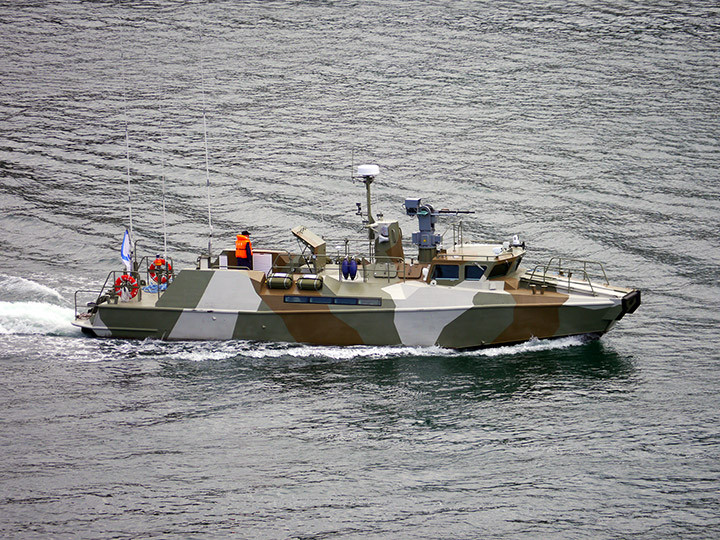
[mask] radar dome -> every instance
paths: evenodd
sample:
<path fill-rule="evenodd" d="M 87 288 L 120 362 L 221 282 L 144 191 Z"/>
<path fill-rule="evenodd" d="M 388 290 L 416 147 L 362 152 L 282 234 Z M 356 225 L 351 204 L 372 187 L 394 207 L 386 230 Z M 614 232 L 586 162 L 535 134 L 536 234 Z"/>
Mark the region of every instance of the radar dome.
<path fill-rule="evenodd" d="M 358 175 L 363 177 L 368 176 L 375 176 L 379 174 L 379 166 L 374 164 L 368 164 L 364 165 L 358 165 Z"/>

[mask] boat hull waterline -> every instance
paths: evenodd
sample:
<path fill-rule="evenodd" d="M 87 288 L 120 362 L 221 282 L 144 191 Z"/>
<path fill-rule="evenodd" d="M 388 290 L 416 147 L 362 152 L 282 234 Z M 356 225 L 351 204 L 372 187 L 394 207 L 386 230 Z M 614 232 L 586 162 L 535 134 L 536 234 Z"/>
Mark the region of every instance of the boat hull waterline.
<path fill-rule="evenodd" d="M 435 346 L 462 349 L 521 342 L 534 338 L 544 339 L 586 334 L 603 335 L 630 310 L 623 305 L 623 298 L 637 293 L 615 288 L 607 296 L 579 297 L 549 287 L 541 294 L 524 287 L 513 288 L 509 281 L 463 283 L 452 287 L 407 281 L 381 286 L 375 286 L 325 278 L 322 291 L 275 290 L 264 287 L 265 274 L 257 271 L 223 270 L 182 270 L 164 293 L 145 293 L 140 302 L 100 304 L 92 315 L 75 321 L 86 332 L 99 337 L 175 340 L 253 340 L 279 342 L 296 342 L 323 345 L 384 345 Z M 349 305 L 334 303 L 287 302 L 288 296 L 326 301 L 327 297 L 349 300 L 371 298 L 380 305 Z M 183 283 L 193 283 L 191 294 Z"/>
<path fill-rule="evenodd" d="M 281 250 L 251 250 L 244 230 L 243 245 L 214 255 L 200 254 L 195 268 L 174 273 L 172 260 L 130 257 L 126 240 L 122 252 L 126 271 L 111 271 L 100 291 L 78 291 L 75 296 L 76 326 L 97 337 L 174 340 L 244 340 L 305 343 L 321 345 L 395 345 L 468 349 L 542 339 L 582 335 L 602 335 L 640 305 L 640 290 L 609 285 L 603 264 L 554 258 L 547 264 L 528 270 L 519 265 L 527 251 L 517 235 L 502 244 L 466 244 L 461 221 L 453 223 L 452 244 L 434 230 L 437 219 L 475 212 L 439 210 L 417 198 L 404 200 L 405 214 L 418 219 L 419 230 L 412 233 L 411 241 L 417 248 L 417 255 L 406 259 L 399 221 L 384 221 L 372 215 L 370 187 L 380 169 L 375 165 L 358 166 L 358 177 L 367 187 L 367 209 L 363 215 L 359 202 L 357 214 L 365 217 L 366 239 L 354 244 L 347 238 L 335 241 L 336 255 L 327 255 L 328 240 L 301 226 L 291 230 L 301 250 L 297 254 Z M 78 295 L 94 294 L 85 312 L 78 311 Z"/>

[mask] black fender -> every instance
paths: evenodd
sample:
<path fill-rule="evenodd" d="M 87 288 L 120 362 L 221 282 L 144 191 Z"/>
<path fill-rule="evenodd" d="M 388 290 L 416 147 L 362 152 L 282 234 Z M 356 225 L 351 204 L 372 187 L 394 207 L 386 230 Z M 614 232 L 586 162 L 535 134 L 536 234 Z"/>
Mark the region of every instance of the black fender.
<path fill-rule="evenodd" d="M 626 314 L 630 314 L 634 313 L 641 304 L 641 290 L 634 290 L 622 297 L 622 309 L 621 313 L 617 319 L 618 321 Z"/>

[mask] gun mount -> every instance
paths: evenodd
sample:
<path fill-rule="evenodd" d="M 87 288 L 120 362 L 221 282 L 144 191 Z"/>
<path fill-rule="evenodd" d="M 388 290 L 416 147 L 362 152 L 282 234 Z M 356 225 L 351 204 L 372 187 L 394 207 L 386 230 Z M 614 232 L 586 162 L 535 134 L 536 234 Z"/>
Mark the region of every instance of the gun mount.
<path fill-rule="evenodd" d="M 420 230 L 412 233 L 412 243 L 418 246 L 419 250 L 419 254 L 418 258 L 420 262 L 429 262 L 434 258 L 437 253 L 438 247 L 442 240 L 442 236 L 435 233 L 435 226 L 438 216 L 445 214 L 467 214 L 474 213 L 474 211 L 451 210 L 445 209 L 437 211 L 429 204 L 423 204 L 420 198 L 405 199 L 404 207 L 407 215 L 413 217 L 417 217 Z"/>

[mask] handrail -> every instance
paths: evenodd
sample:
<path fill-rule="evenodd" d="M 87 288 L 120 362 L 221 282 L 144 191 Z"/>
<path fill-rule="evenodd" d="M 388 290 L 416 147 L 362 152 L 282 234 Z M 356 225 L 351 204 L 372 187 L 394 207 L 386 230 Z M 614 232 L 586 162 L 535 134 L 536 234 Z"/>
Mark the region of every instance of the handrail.
<path fill-rule="evenodd" d="M 577 259 L 565 259 L 566 266 L 562 267 L 563 259 L 559 257 L 552 257 L 546 265 L 536 265 L 529 274 L 528 281 L 533 281 L 537 279 L 541 281 L 541 286 L 545 286 L 549 279 L 553 279 L 559 286 L 567 275 L 567 287 L 569 291 L 571 287 L 571 279 L 574 273 L 583 275 L 583 279 L 575 279 L 576 282 L 587 282 L 592 295 L 596 296 L 592 282 L 587 271 L 588 265 L 593 266 L 598 266 L 605 281 L 605 286 L 610 285 L 604 268 L 601 262 Z M 582 268 L 579 268 L 567 266 L 568 263 L 573 263 L 582 264 Z M 548 273 L 553 269 L 556 273 L 556 277 L 548 276 Z M 553 263 L 557 264 L 554 267 Z"/>
<path fill-rule="evenodd" d="M 463 230 L 463 221 L 461 220 L 457 223 L 452 223 L 453 235 L 453 247 L 456 247 L 458 245 L 464 245 Z"/>
<path fill-rule="evenodd" d="M 286 250 L 280 250 L 277 252 L 266 250 L 274 255 L 273 259 L 271 263 L 271 268 L 273 272 L 281 272 L 294 273 L 294 269 L 304 267 L 307 263 L 305 257 L 299 253 L 292 253 Z M 278 259 L 283 255 L 287 256 L 288 261 L 288 265 L 278 264 Z M 298 264 L 293 263 L 293 258 L 299 257 Z M 304 264 L 299 264 L 301 259 Z M 256 253 L 261 251 L 259 249 Z"/>
<path fill-rule="evenodd" d="M 142 299 L 142 282 L 140 278 L 140 272 L 136 271 L 128 272 L 124 270 L 120 271 L 114 270 L 109 272 L 98 296 L 98 300 L 107 289 L 110 297 L 116 297 L 117 295 L 114 284 L 118 274 L 123 275 L 129 275 L 137 280 L 138 296 L 138 301 Z"/>
<path fill-rule="evenodd" d="M 77 289 L 74 294 L 74 315 L 76 319 L 79 317 L 78 306 L 78 293 L 86 293 L 93 294 L 95 298 L 93 304 L 96 305 L 97 299 L 99 299 L 102 294 L 102 290 L 98 291 L 95 289 Z M 87 304 L 86 307 L 90 307 Z"/>
<path fill-rule="evenodd" d="M 146 277 L 146 283 L 149 283 L 151 281 L 150 276 L 150 267 L 154 262 L 157 256 L 153 257 L 146 255 L 141 258 L 139 263 L 137 263 L 137 272 L 139 273 L 141 268 L 144 268 L 144 272 Z M 165 274 L 169 283 L 175 276 L 175 268 L 173 259 L 170 257 L 164 260 L 166 261 L 165 266 L 169 271 L 165 270 Z M 150 259 L 154 260 L 151 264 Z"/>
<path fill-rule="evenodd" d="M 582 259 L 567 258 L 564 260 L 568 263 L 575 263 L 583 265 L 583 270 L 587 275 L 587 265 L 598 266 L 602 274 L 606 286 L 610 284 L 606 274 L 603 264 L 597 261 L 584 260 Z M 568 270 L 573 271 L 574 269 L 569 267 L 564 269 L 562 267 L 562 263 L 563 259 L 560 257 L 552 257 L 549 261 L 547 265 L 548 269 L 552 265 L 553 261 L 557 260 L 558 267 L 558 271 L 560 274 L 563 270 L 567 271 Z"/>
<path fill-rule="evenodd" d="M 458 260 L 463 262 L 466 260 L 470 260 L 486 262 L 502 262 L 516 258 L 522 255 L 514 255 L 510 252 L 504 252 L 506 253 L 510 253 L 510 256 L 499 260 L 497 255 L 490 256 L 471 254 L 466 255 L 462 254 L 456 254 L 438 253 L 435 258 L 449 261 Z"/>
<path fill-rule="evenodd" d="M 99 303 L 104 294 L 108 294 L 106 299 L 115 298 L 118 296 L 115 290 L 115 282 L 118 275 L 124 275 L 128 274 L 136 280 L 138 292 L 138 301 L 142 300 L 142 283 L 140 279 L 140 273 L 136 271 L 128 272 L 124 270 L 114 270 L 109 272 L 103 284 L 99 290 L 95 289 L 79 289 L 74 292 L 74 306 L 75 318 L 79 317 L 78 306 L 78 294 L 83 293 L 93 294 L 96 297 L 92 303 L 96 307 Z M 90 303 L 86 306 L 90 308 Z"/>
<path fill-rule="evenodd" d="M 587 283 L 593 296 L 596 296 L 592 282 L 586 271 L 581 269 L 575 269 L 577 270 L 565 271 L 567 278 L 567 287 L 569 292 L 571 285 L 573 272 L 582 273 L 585 279 L 579 280 L 576 277 L 575 282 L 582 281 Z M 546 286 L 549 279 L 547 275 L 547 268 L 542 265 L 536 265 L 527 281 L 534 281 L 536 272 L 540 267 L 542 270 L 542 277 L 541 286 Z M 562 283 L 560 278 L 565 276 L 559 273 L 556 278 L 554 278 L 558 286 Z"/>
<path fill-rule="evenodd" d="M 368 282 L 368 272 L 372 271 L 372 278 L 387 279 L 389 283 L 391 279 L 399 278 L 406 282 L 407 276 L 404 257 L 395 257 L 383 256 L 381 260 L 368 260 L 362 257 L 358 266 L 358 270 L 362 269 L 362 282 Z M 342 267 L 338 264 L 338 279 L 342 281 Z"/>
<path fill-rule="evenodd" d="M 342 239 L 338 239 L 326 238 L 326 257 L 333 258 L 339 257 L 343 258 L 348 257 L 357 257 L 366 256 L 366 248 L 368 253 L 368 257 L 372 257 L 372 252 L 374 248 L 374 243 L 370 242 L 370 244 L 366 238 L 365 240 L 344 238 Z M 344 254 L 340 255 L 341 249 Z M 357 245 L 363 247 L 352 247 Z"/>

